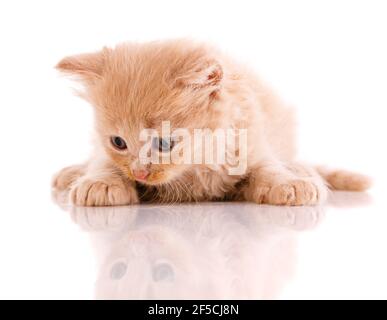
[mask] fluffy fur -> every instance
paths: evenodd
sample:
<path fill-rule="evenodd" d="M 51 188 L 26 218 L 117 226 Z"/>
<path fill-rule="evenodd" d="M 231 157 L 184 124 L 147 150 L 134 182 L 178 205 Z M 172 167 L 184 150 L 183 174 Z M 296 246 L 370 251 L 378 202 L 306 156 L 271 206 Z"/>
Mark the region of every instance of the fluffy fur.
<path fill-rule="evenodd" d="M 61 71 L 77 77 L 86 89 L 80 94 L 94 106 L 97 136 L 95 150 L 89 162 L 82 165 L 66 168 L 57 174 L 53 182 L 54 190 L 58 193 L 66 193 L 74 204 L 84 206 L 125 205 L 144 201 L 173 202 L 236 199 L 276 205 L 312 205 L 324 201 L 329 187 L 334 189 L 363 191 L 370 186 L 369 179 L 363 176 L 343 171 L 332 172 L 325 169 L 317 169 L 294 163 L 295 145 L 293 112 L 252 72 L 234 62 L 210 46 L 182 40 L 164 42 L 136 43 L 122 44 L 113 49 L 105 48 L 99 52 L 66 57 L 56 67 Z M 139 163 L 138 155 L 142 144 L 139 140 L 139 132 L 146 127 L 160 130 L 162 120 L 169 120 L 173 128 L 187 128 L 191 131 L 195 128 L 239 128 L 248 130 L 247 173 L 237 176 L 228 174 L 228 165 L 198 165 L 152 164 L 145 167 Z M 119 136 L 125 139 L 128 149 L 124 151 L 117 151 L 111 146 L 110 136 Z M 132 171 L 146 169 L 150 173 L 146 181 L 137 182 Z"/>

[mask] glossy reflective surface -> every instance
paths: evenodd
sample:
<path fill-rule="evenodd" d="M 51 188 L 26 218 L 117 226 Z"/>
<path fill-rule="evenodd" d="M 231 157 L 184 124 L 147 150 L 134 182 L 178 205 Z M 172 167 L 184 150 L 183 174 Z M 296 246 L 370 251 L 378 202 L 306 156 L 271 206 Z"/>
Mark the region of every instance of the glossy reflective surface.
<path fill-rule="evenodd" d="M 253 204 L 205 204 L 169 206 L 143 206 L 115 208 L 71 208 L 72 219 L 90 234 L 92 243 L 97 246 L 98 266 L 98 275 L 95 289 L 97 298 L 162 299 L 188 298 L 197 299 L 231 299 L 274 298 L 293 274 L 296 261 L 296 251 L 297 233 L 315 227 L 323 217 L 323 208 L 284 208 L 265 206 L 259 207 Z"/>
<path fill-rule="evenodd" d="M 10 261 L 7 272 L 2 273 L 7 291 L 0 289 L 3 296 L 12 296 L 42 298 L 155 299 L 241 299 L 386 297 L 385 290 L 387 282 L 384 273 L 386 265 L 385 233 L 377 233 L 385 227 L 374 225 L 374 217 L 366 217 L 370 199 L 366 194 L 346 193 L 334 193 L 328 205 L 321 207 L 284 207 L 260 206 L 249 203 L 213 203 L 169 205 L 144 205 L 110 208 L 52 207 L 62 211 L 60 224 L 34 226 L 21 228 L 25 236 L 40 232 L 41 242 L 36 244 L 36 238 L 24 241 L 24 249 L 2 253 Z M 370 224 L 375 229 L 362 238 Z M 67 233 L 64 239 L 63 225 Z"/>

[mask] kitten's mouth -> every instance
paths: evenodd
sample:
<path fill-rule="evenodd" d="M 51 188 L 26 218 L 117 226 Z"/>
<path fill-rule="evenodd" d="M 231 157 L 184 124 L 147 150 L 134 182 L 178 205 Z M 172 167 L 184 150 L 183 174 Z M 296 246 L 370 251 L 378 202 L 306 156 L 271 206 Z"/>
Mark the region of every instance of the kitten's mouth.
<path fill-rule="evenodd" d="M 133 177 L 138 181 L 146 181 L 151 174 L 148 170 L 144 169 L 140 169 L 138 170 L 133 170 L 132 173 Z"/>
<path fill-rule="evenodd" d="M 150 172 L 146 170 L 137 170 L 139 171 L 134 170 L 130 175 L 133 179 L 139 182 L 144 184 L 155 185 L 162 184 L 165 180 L 165 174 L 162 172 Z"/>

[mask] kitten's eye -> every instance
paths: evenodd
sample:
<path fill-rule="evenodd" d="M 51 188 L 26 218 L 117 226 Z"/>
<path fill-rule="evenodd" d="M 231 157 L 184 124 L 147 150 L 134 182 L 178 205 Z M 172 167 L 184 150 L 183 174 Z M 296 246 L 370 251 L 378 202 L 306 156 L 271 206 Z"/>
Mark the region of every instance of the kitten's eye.
<path fill-rule="evenodd" d="M 113 136 L 112 138 L 111 136 L 111 142 L 112 144 L 116 149 L 123 150 L 127 149 L 127 147 L 126 143 L 122 138 L 117 136 Z"/>
<path fill-rule="evenodd" d="M 173 268 L 170 264 L 166 262 L 156 264 L 153 268 L 152 273 L 153 280 L 156 282 L 162 281 L 166 281 L 170 282 L 174 281 L 175 273 Z"/>
<path fill-rule="evenodd" d="M 172 150 L 175 144 L 175 143 L 171 138 L 161 139 L 163 138 L 154 137 L 152 141 L 152 148 L 157 150 L 160 152 L 167 152 Z"/>

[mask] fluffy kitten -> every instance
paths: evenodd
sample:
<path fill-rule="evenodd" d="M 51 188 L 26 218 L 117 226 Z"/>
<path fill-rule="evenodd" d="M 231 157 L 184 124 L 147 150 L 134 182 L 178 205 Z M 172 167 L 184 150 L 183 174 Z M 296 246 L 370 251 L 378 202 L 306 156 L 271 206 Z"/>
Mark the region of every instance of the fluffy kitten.
<path fill-rule="evenodd" d="M 173 202 L 236 199 L 276 205 L 312 205 L 323 201 L 327 198 L 328 187 L 334 189 L 360 191 L 367 189 L 370 183 L 367 177 L 343 171 L 326 171 L 294 163 L 295 147 L 293 112 L 281 100 L 252 73 L 226 57 L 212 47 L 184 40 L 122 44 L 113 49 L 105 48 L 98 52 L 65 57 L 57 66 L 60 71 L 76 76 L 86 89 L 80 94 L 94 106 L 97 138 L 94 154 L 86 164 L 65 168 L 54 177 L 53 186 L 56 193 L 65 193 L 73 204 L 83 206 L 103 206 L 132 204 L 141 201 Z M 239 175 L 229 175 L 229 164 L 212 165 L 202 164 L 143 164 L 138 157 L 143 143 L 139 138 L 141 130 L 149 127 L 160 131 L 163 120 L 170 121 L 172 128 L 186 128 L 192 133 L 195 128 L 224 129 L 232 128 L 247 129 L 247 171 Z M 238 147 L 230 151 L 238 153 Z"/>

